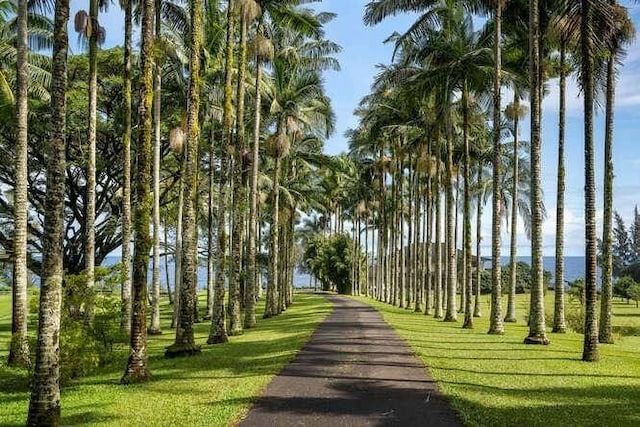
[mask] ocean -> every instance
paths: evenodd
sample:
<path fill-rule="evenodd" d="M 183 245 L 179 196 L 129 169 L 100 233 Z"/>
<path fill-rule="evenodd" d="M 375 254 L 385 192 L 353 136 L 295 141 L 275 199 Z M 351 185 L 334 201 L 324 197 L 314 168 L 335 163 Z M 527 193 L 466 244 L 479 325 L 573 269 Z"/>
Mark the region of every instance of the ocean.
<path fill-rule="evenodd" d="M 583 278 L 585 269 L 585 260 L 583 256 L 567 256 L 565 259 L 565 281 L 573 281 L 579 278 Z M 296 271 L 294 275 L 294 285 L 297 287 L 308 287 L 310 283 L 310 275 Z M 200 265 L 198 269 L 198 287 L 201 289 L 206 289 L 207 276 L 206 265 Z M 548 257 L 543 257 L 543 268 L 551 273 L 553 277 L 555 270 L 555 257 Z M 161 286 L 166 287 L 166 276 L 165 272 L 164 259 L 161 258 L 160 274 Z M 108 256 L 103 263 L 106 266 L 113 265 L 121 261 L 119 256 Z M 174 276 L 174 264 L 171 259 L 168 265 L 170 282 L 173 286 Z M 517 260 L 531 265 L 531 257 L 525 256 L 518 256 Z M 502 264 L 506 266 L 509 262 L 509 256 L 502 256 Z M 150 261 L 148 276 L 150 281 L 152 274 L 151 267 L 151 263 Z"/>
<path fill-rule="evenodd" d="M 564 258 L 565 262 L 564 279 L 570 282 L 580 278 L 584 278 L 585 272 L 585 258 L 582 256 L 565 256 Z M 552 282 L 554 281 L 555 271 L 555 256 L 545 256 L 543 259 L 543 269 L 550 272 L 552 275 Z M 517 260 L 531 265 L 531 256 L 518 256 Z M 503 265 L 509 265 L 509 257 L 506 256 L 501 257 Z M 598 269 L 598 278 L 600 273 Z"/>

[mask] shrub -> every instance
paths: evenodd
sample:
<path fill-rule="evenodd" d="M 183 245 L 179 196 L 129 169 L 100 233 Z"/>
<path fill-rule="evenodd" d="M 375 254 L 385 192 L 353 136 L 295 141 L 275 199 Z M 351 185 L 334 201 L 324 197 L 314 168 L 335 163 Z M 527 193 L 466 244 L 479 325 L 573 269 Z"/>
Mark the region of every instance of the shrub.
<path fill-rule="evenodd" d="M 585 317 L 584 308 L 581 304 L 580 306 L 574 305 L 567 305 L 565 311 L 565 320 L 567 327 L 575 332 L 580 334 L 584 333 L 584 327 Z"/>

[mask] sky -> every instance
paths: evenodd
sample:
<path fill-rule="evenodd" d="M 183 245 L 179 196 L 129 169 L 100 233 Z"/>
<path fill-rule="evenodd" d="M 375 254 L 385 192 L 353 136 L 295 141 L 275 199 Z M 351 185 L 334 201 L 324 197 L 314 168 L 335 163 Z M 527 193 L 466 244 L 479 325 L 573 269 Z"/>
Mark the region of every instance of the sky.
<path fill-rule="evenodd" d="M 337 119 L 336 133 L 326 143 L 325 151 L 330 154 L 336 154 L 347 150 L 346 130 L 358 126 L 353 112 L 362 97 L 368 94 L 374 77 L 377 73 L 376 65 L 390 63 L 393 47 L 382 43 L 392 32 L 406 30 L 416 18 L 411 15 L 402 15 L 389 19 L 374 27 L 366 27 L 362 22 L 362 15 L 368 0 L 324 0 L 314 7 L 319 10 L 337 13 L 337 18 L 326 26 L 326 37 L 342 45 L 342 51 L 338 56 L 342 71 L 327 73 L 325 79 L 327 91 L 332 100 Z M 614 207 L 630 225 L 635 204 L 640 204 L 640 77 L 640 43 L 637 39 L 628 49 L 627 56 L 620 71 L 616 97 L 614 147 Z M 582 100 L 574 78 L 568 83 L 566 144 L 567 176 L 565 211 L 565 254 L 575 256 L 584 255 L 584 168 Z M 555 209 L 556 203 L 558 84 L 553 80 L 548 83 L 549 92 L 543 101 L 543 134 L 542 167 L 544 200 L 548 215 L 543 224 L 543 251 L 545 256 L 553 256 L 555 245 Z M 604 112 L 599 110 L 596 115 L 595 137 L 596 151 L 596 174 L 599 235 L 602 215 Z M 106 29 L 106 47 L 122 44 L 123 13 L 114 5 L 100 20 Z M 482 251 L 486 254 L 490 253 L 490 209 L 485 209 Z M 530 256 L 530 245 L 520 221 L 518 237 L 518 255 Z M 622 4 L 628 7 L 636 28 L 640 29 L 640 6 L 623 0 Z M 502 232 L 503 255 L 509 253 L 509 239 L 507 231 Z M 522 138 L 528 141 L 529 129 L 528 118 L 521 123 Z M 72 1 L 72 17 L 84 2 Z M 80 53 L 80 46 L 72 42 L 72 51 Z M 505 105 L 511 100 L 507 91 L 503 101 Z"/>

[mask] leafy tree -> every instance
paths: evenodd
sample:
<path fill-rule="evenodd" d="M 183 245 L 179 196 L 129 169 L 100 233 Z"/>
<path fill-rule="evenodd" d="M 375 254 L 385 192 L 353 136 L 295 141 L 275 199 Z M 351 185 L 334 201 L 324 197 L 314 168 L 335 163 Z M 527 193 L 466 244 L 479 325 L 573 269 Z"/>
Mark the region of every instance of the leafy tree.
<path fill-rule="evenodd" d="M 353 272 L 354 267 L 361 270 L 363 269 L 365 258 L 360 249 L 354 251 L 355 243 L 349 235 L 340 233 L 325 237 L 319 234 L 309 240 L 304 253 L 303 258 L 305 263 L 313 274 L 320 280 L 323 285 L 323 289 L 327 291 L 334 289 L 339 293 L 348 295 L 353 294 L 355 286 Z"/>
<path fill-rule="evenodd" d="M 628 293 L 630 299 L 634 300 L 636 304 L 636 308 L 639 307 L 640 303 L 640 284 L 636 283 L 629 288 Z"/>
<path fill-rule="evenodd" d="M 634 208 L 634 216 L 633 223 L 630 230 L 631 236 L 632 262 L 636 263 L 640 262 L 640 213 L 636 204 Z"/>
<path fill-rule="evenodd" d="M 614 277 L 620 277 L 621 272 L 633 261 L 632 248 L 632 241 L 626 229 L 624 221 L 617 211 L 614 214 L 613 241 L 612 248 L 612 253 L 613 267 L 612 272 Z"/>
<path fill-rule="evenodd" d="M 613 285 L 613 295 L 622 298 L 629 300 L 632 296 L 631 295 L 631 290 L 633 287 L 638 285 L 637 281 L 633 277 L 629 276 L 623 276 L 616 280 Z"/>

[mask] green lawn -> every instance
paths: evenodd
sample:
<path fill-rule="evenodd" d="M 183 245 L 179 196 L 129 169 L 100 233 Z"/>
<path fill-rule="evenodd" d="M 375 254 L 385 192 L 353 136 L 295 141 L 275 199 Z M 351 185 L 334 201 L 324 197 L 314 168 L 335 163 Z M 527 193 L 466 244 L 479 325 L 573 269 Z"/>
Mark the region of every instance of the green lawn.
<path fill-rule="evenodd" d="M 122 386 L 118 384 L 126 363 L 126 353 L 115 365 L 103 367 L 96 375 L 75 380 L 62 389 L 62 425 L 97 424 L 125 426 L 156 425 L 185 425 L 222 426 L 232 424 L 245 414 L 252 400 L 293 357 L 308 339 L 315 328 L 331 311 L 331 304 L 323 297 L 310 294 L 297 294 L 294 305 L 279 317 L 262 321 L 260 312 L 257 327 L 238 337 L 232 337 L 228 344 L 215 346 L 203 346 L 202 354 L 196 357 L 167 360 L 163 358 L 164 348 L 172 343 L 175 331 L 169 329 L 169 306 L 164 306 L 163 321 L 164 335 L 149 338 L 150 365 L 153 376 L 152 382 L 134 386 Z M 5 367 L 10 329 L 10 296 L 0 296 L 0 417 L 0 425 L 24 425 L 28 401 L 27 382 L 23 371 Z M 196 324 L 197 342 L 204 343 L 208 335 L 209 323 Z"/>
<path fill-rule="evenodd" d="M 548 346 L 530 346 L 521 344 L 528 331 L 524 323 L 524 312 L 528 295 L 519 298 L 519 323 L 506 325 L 506 334 L 502 336 L 488 335 L 488 297 L 483 295 L 483 318 L 475 319 L 475 330 L 461 330 L 462 315 L 457 323 L 445 323 L 423 315 L 400 309 L 361 297 L 381 312 L 388 323 L 399 332 L 425 364 L 466 424 L 473 426 L 506 426 L 529 425 L 556 426 L 640 426 L 640 336 L 619 336 L 616 344 L 600 346 L 602 360 L 597 363 L 581 362 L 582 335 L 571 333 L 563 335 L 549 334 L 552 343 Z M 614 326 L 640 327 L 640 310 L 616 299 L 614 311 Z M 547 295 L 547 307 L 551 310 L 552 295 Z"/>

